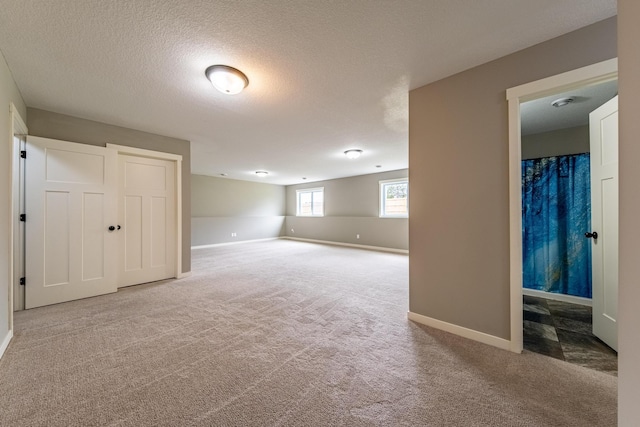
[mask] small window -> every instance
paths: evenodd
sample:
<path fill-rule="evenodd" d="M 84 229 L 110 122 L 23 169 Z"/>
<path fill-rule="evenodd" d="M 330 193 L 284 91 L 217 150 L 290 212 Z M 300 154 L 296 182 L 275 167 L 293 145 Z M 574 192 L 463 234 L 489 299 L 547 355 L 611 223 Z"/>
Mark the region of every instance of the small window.
<path fill-rule="evenodd" d="M 408 195 L 409 191 L 408 184 L 408 179 L 404 178 L 403 179 L 399 179 L 380 181 L 380 217 L 408 217 Z"/>
<path fill-rule="evenodd" d="M 297 198 L 297 216 L 324 216 L 324 188 L 313 188 L 309 189 L 296 190 Z"/>

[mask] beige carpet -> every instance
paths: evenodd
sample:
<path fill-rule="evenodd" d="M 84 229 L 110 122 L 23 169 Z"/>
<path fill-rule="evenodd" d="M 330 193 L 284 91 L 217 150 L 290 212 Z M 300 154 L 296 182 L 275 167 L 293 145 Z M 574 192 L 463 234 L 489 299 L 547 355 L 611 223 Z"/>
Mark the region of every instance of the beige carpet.
<path fill-rule="evenodd" d="M 15 313 L 16 334 L 0 364 L 0 425 L 5 426 L 401 426 L 612 426 L 616 424 L 616 377 L 531 353 L 517 355 L 408 322 L 408 256 L 280 240 L 193 251 L 193 275 L 186 279 L 132 287 L 115 294 Z"/>

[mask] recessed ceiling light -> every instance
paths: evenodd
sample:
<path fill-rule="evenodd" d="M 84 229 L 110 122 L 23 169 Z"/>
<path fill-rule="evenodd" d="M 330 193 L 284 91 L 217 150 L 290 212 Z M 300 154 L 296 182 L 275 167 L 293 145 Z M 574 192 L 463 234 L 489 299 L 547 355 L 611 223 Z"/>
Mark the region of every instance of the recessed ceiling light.
<path fill-rule="evenodd" d="M 224 177 L 228 175 L 225 173 L 222 173 L 219 175 Z"/>
<path fill-rule="evenodd" d="M 268 172 L 266 171 L 256 171 L 255 174 L 259 177 L 266 177 L 268 174 Z"/>
<path fill-rule="evenodd" d="M 383 166 L 381 165 L 375 165 L 376 168 L 380 168 Z"/>
<path fill-rule="evenodd" d="M 249 83 L 247 76 L 238 69 L 225 65 L 212 65 L 205 70 L 205 75 L 216 89 L 223 93 L 232 95 L 240 93 Z"/>
<path fill-rule="evenodd" d="M 303 181 L 304 180 L 308 179 L 306 177 L 302 177 Z"/>
<path fill-rule="evenodd" d="M 571 97 L 567 97 L 565 98 L 561 98 L 556 100 L 551 103 L 551 105 L 557 108 L 559 108 L 567 105 L 575 101 L 575 98 Z"/>
<path fill-rule="evenodd" d="M 362 154 L 363 150 L 357 149 L 351 149 L 344 152 L 347 158 L 352 159 L 357 159 Z"/>

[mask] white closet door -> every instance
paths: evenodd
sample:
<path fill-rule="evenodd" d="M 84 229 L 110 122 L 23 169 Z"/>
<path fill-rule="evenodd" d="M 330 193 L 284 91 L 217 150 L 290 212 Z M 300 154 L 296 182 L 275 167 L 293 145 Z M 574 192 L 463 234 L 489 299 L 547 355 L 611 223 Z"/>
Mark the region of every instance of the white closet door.
<path fill-rule="evenodd" d="M 120 251 L 119 287 L 127 286 L 176 277 L 176 264 L 175 260 L 176 236 L 175 162 L 120 154 L 119 159 L 119 225 Z"/>
<path fill-rule="evenodd" d="M 25 168 L 25 209 L 26 217 L 25 244 L 26 266 L 25 307 L 30 308 L 104 294 L 116 291 L 117 265 L 117 232 L 109 230 L 117 218 L 117 151 L 106 148 L 29 136 L 26 145 L 27 158 Z"/>

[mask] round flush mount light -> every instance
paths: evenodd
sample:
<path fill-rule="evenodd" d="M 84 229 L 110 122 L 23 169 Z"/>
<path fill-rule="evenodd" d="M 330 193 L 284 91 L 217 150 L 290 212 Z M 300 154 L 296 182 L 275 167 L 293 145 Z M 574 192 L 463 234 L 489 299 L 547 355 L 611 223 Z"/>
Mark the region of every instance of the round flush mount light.
<path fill-rule="evenodd" d="M 571 97 L 567 97 L 565 98 L 561 98 L 556 100 L 551 103 L 552 106 L 558 108 L 563 107 L 575 101 L 575 98 Z"/>
<path fill-rule="evenodd" d="M 359 158 L 363 151 L 364 150 L 356 149 L 351 149 L 344 152 L 345 156 L 350 159 L 355 159 Z"/>
<path fill-rule="evenodd" d="M 211 65 L 205 71 L 205 75 L 216 89 L 223 93 L 231 95 L 240 93 L 249 83 L 247 76 L 238 69 L 225 65 Z"/>
<path fill-rule="evenodd" d="M 266 177 L 268 174 L 268 172 L 266 171 L 256 171 L 255 173 L 257 176 L 263 178 L 261 177 Z"/>

